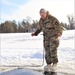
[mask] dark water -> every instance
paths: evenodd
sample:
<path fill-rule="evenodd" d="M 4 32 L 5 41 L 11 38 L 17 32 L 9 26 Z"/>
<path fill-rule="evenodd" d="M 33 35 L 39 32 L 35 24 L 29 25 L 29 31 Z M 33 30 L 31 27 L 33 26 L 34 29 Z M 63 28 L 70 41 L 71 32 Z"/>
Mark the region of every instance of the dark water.
<path fill-rule="evenodd" d="M 24 69 L 18 69 L 14 70 L 6 72 L 1 73 L 0 75 L 71 75 L 73 74 L 69 74 L 59 73 L 46 73 L 44 74 L 43 72 L 30 70 Z"/>

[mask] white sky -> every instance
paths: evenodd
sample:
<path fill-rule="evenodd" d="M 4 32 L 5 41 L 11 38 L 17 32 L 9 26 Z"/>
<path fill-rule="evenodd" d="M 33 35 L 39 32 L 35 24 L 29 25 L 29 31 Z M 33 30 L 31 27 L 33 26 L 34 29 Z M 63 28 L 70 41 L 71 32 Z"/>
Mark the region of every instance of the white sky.
<path fill-rule="evenodd" d="M 4 19 L 9 20 L 13 20 L 13 19 L 17 21 L 20 21 L 24 19 L 28 16 L 32 17 L 31 18 L 35 20 L 39 20 L 40 16 L 39 14 L 39 10 L 42 8 L 44 8 L 50 12 L 50 14 L 55 15 L 53 16 L 57 17 L 60 22 L 64 22 L 68 23 L 67 16 L 67 15 L 72 14 L 74 15 L 74 0 L 30 0 L 26 5 L 26 3 L 22 5 L 19 5 L 17 9 L 12 12 L 12 14 L 8 15 L 9 14 L 2 13 L 2 16 L 0 16 Z"/>

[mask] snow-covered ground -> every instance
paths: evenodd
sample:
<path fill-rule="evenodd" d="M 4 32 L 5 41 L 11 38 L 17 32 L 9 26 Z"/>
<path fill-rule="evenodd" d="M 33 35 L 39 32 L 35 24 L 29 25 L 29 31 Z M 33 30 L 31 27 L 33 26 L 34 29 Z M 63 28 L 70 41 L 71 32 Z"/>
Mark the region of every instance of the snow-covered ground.
<path fill-rule="evenodd" d="M 37 37 L 35 36 L 36 37 L 31 37 L 31 33 L 14 33 L 10 34 L 10 33 L 8 34 L 0 34 L 1 40 L 1 53 L 0 58 L 1 62 L 0 62 L 2 67 L 3 66 L 6 65 L 4 66 L 42 66 L 43 64 L 43 60 L 44 60 L 43 57 L 44 52 L 43 49 L 44 51 L 43 44 L 43 37 L 41 32 Z M 75 65 L 75 57 L 74 55 L 75 51 L 74 44 L 75 36 L 74 32 L 75 32 L 74 30 L 66 30 L 68 31 L 64 31 L 62 37 L 60 39 L 60 45 L 58 49 L 58 55 L 59 61 L 58 66 L 58 70 L 62 70 L 60 71 L 64 70 L 65 72 L 69 72 L 74 73 L 75 67 L 74 69 Z M 45 66 L 47 64 L 45 63 L 44 63 Z M 30 67 L 32 68 L 34 67 Z"/>
<path fill-rule="evenodd" d="M 1 65 L 12 66 L 33 66 L 42 65 L 43 61 L 43 47 L 42 44 L 43 46 L 42 37 L 41 36 L 37 37 L 31 37 L 31 34 L 29 33 L 19 33 L 15 34 L 1 34 Z"/>

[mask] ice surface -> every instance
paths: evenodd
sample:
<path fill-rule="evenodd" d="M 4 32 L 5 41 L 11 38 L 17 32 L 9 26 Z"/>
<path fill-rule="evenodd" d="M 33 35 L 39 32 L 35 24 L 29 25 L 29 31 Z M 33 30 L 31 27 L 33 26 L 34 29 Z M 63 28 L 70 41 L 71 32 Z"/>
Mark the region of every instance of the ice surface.
<path fill-rule="evenodd" d="M 1 38 L 1 53 L 0 57 L 1 61 L 1 65 L 12 66 L 41 66 L 43 63 L 43 49 L 44 51 L 43 44 L 43 37 L 41 32 L 37 37 L 31 37 L 31 33 L 10 33 L 12 34 L 8 33 L 10 34 L 0 34 Z M 75 34 L 74 35 L 75 30 L 66 30 L 65 32 L 64 30 L 62 37 L 60 39 L 60 45 L 58 49 L 58 55 L 59 61 L 58 66 L 59 70 L 63 71 L 61 70 L 63 69 L 65 71 L 73 72 L 75 70 L 74 66 L 75 68 L 75 55 L 74 57 L 75 50 L 74 46 Z M 46 63 L 43 64 L 46 65 Z"/>

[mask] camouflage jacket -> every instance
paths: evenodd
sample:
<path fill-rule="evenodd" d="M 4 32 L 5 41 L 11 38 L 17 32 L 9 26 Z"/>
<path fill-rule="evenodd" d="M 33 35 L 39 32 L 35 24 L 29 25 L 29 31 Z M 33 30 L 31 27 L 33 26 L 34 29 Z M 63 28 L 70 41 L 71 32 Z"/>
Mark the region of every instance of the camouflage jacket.
<path fill-rule="evenodd" d="M 35 31 L 35 35 L 38 35 L 42 30 L 44 35 L 44 36 L 53 37 L 53 36 L 57 36 L 57 32 L 58 33 L 62 34 L 63 30 L 63 28 L 59 21 L 54 17 L 50 15 L 45 19 L 44 21 L 41 17 L 37 26 L 37 30 Z"/>

